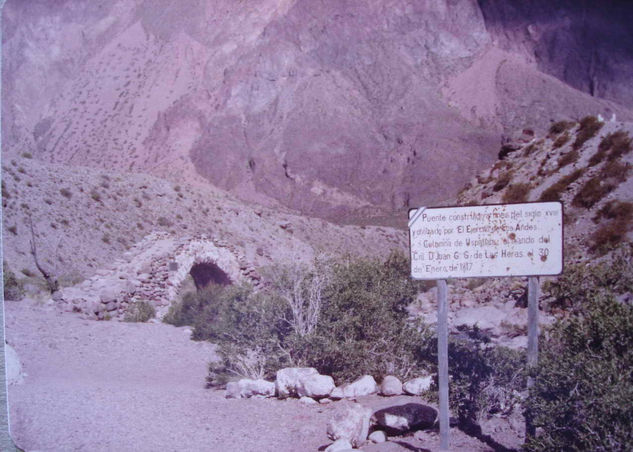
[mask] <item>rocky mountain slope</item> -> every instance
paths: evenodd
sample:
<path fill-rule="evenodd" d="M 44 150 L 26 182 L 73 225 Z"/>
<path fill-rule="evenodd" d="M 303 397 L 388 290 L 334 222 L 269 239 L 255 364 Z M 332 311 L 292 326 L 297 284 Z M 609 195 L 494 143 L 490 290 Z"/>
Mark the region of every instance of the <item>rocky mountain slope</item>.
<path fill-rule="evenodd" d="M 181 181 L 209 182 L 244 199 L 272 205 L 279 203 L 307 213 L 343 220 L 389 213 L 450 198 L 467 178 L 493 162 L 502 135 L 523 127 L 543 132 L 553 119 L 601 113 L 606 117 L 632 118 L 628 82 L 632 62 L 625 15 L 617 9 L 578 9 L 573 2 L 503 3 L 468 0 L 429 2 L 402 0 L 357 2 L 290 0 L 159 2 L 121 0 L 97 5 L 70 0 L 21 2 L 9 0 L 3 10 L 3 129 L 5 154 L 29 152 L 40 161 L 121 171 L 144 172 Z M 593 36 L 589 64 L 585 64 L 580 50 Z M 557 66 L 553 63 L 567 52 L 570 56 Z"/>

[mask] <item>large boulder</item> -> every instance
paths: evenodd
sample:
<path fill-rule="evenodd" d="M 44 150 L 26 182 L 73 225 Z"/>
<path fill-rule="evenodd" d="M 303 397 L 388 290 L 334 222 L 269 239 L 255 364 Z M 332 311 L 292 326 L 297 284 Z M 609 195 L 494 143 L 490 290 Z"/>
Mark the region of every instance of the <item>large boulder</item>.
<path fill-rule="evenodd" d="M 431 386 L 434 378 L 430 375 L 428 376 L 415 378 L 404 383 L 403 388 L 404 392 L 410 395 L 421 395 L 425 391 L 429 390 Z"/>
<path fill-rule="evenodd" d="M 402 405 L 398 405 L 378 410 L 373 414 L 373 418 L 377 424 L 381 426 L 387 433 L 398 434 L 405 433 L 411 431 L 429 428 L 433 426 L 437 418 L 437 410 L 429 406 L 417 403 L 409 403 Z"/>
<path fill-rule="evenodd" d="M 327 425 L 327 434 L 330 439 L 334 441 L 341 439 L 348 439 L 353 447 L 359 447 L 367 438 L 369 431 L 372 410 L 354 402 L 343 409 L 337 412 Z"/>
<path fill-rule="evenodd" d="M 261 379 L 256 380 L 250 379 L 242 379 L 236 382 L 231 382 L 227 384 L 226 391 L 226 398 L 249 398 L 254 396 L 273 397 L 275 394 L 275 384 Z"/>
<path fill-rule="evenodd" d="M 380 393 L 384 396 L 394 396 L 402 394 L 403 387 L 402 383 L 398 378 L 394 376 L 388 375 L 382 380 L 380 387 Z"/>
<path fill-rule="evenodd" d="M 313 375 L 318 375 L 318 371 L 313 368 L 284 368 L 277 371 L 276 376 L 275 387 L 278 398 L 299 397 L 298 390 L 301 380 Z"/>
<path fill-rule="evenodd" d="M 300 398 L 306 396 L 315 399 L 327 398 L 335 387 L 334 381 L 331 376 L 315 374 L 305 376 L 300 376 L 297 386 L 297 394 Z"/>
<path fill-rule="evenodd" d="M 366 375 L 359 378 L 353 382 L 347 385 L 342 388 L 344 398 L 354 398 L 368 395 L 376 393 L 378 389 L 377 383 L 373 377 L 369 375 Z"/>

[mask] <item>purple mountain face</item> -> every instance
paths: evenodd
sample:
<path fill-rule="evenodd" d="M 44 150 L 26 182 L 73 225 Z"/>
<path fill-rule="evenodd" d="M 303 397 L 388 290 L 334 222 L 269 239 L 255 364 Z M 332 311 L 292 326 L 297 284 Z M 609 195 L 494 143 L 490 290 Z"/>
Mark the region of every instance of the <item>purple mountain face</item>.
<path fill-rule="evenodd" d="M 633 61 L 629 6 L 579 7 L 573 1 L 529 2 L 370 0 L 361 2 L 340 0 L 166 1 L 121 0 L 102 4 L 75 0 L 8 1 L 3 10 L 3 132 L 5 153 L 29 152 L 42 161 L 145 173 L 218 186 L 244 199 L 272 205 L 280 203 L 307 214 L 342 219 L 386 215 L 412 206 L 433 204 L 453 197 L 466 181 L 496 158 L 502 137 L 524 129 L 544 131 L 553 120 L 594 114 L 631 120 Z"/>

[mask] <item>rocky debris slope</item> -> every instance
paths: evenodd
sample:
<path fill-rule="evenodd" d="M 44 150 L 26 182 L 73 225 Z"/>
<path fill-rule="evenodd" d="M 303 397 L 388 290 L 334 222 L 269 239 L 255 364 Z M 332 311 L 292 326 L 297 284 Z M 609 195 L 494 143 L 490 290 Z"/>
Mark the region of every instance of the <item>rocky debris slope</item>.
<path fill-rule="evenodd" d="M 579 15 L 569 2 L 523 7 L 470 0 L 421 3 L 409 0 L 358 2 L 295 0 L 259 0 L 240 5 L 230 0 L 182 3 L 120 0 L 100 6 L 69 0 L 57 3 L 10 1 L 3 7 L 3 86 L 3 123 L 4 151 L 15 155 L 27 151 L 43 161 L 149 173 L 187 181 L 207 181 L 242 198 L 272 205 L 279 203 L 307 213 L 341 219 L 352 213 L 365 217 L 449 199 L 469 176 L 493 162 L 500 136 L 524 127 L 544 131 L 552 118 L 582 116 L 592 111 L 631 119 L 628 82 L 632 58 L 626 35 L 628 16 L 605 8 L 591 8 L 591 15 Z M 551 65 L 571 48 L 570 56 L 561 67 Z M 579 51 L 588 40 L 594 50 L 586 57 Z M 592 39 L 581 36 L 588 24 Z M 585 91 L 572 89 L 556 76 Z M 580 73 L 581 81 L 565 76 Z"/>
<path fill-rule="evenodd" d="M 633 163 L 633 123 L 604 119 L 598 116 L 588 116 L 579 121 L 561 121 L 552 125 L 547 135 L 533 138 L 527 142 L 508 143 L 499 154 L 500 159 L 488 170 L 481 173 L 471 180 L 457 197 L 457 202 L 464 205 L 540 201 L 562 201 L 564 210 L 565 263 L 569 263 L 599 257 L 607 253 L 619 243 L 626 240 L 632 227 L 630 210 L 633 199 L 633 179 L 630 174 Z"/>
<path fill-rule="evenodd" d="M 138 256 L 144 264 L 149 257 L 143 257 L 142 248 L 148 246 L 158 254 L 163 252 L 155 248 L 164 238 L 167 248 L 183 246 L 181 269 L 189 266 L 184 256 L 198 255 L 196 250 L 185 251 L 191 238 L 205 236 L 214 242 L 212 248 L 227 250 L 234 256 L 238 273 L 252 280 L 258 277 L 255 269 L 276 263 L 293 262 L 309 262 L 318 254 L 387 255 L 391 249 L 406 250 L 406 232 L 392 228 L 371 226 L 363 227 L 334 225 L 323 220 L 307 218 L 281 207 L 268 208 L 236 201 L 226 193 L 206 185 L 175 184 L 149 176 L 126 173 L 112 173 L 86 168 L 74 168 L 38 162 L 27 155 L 3 160 L 2 176 L 4 259 L 18 277 L 38 281 L 30 275 L 39 276 L 30 251 L 31 232 L 29 224 L 32 219 L 37 254 L 41 264 L 65 285 L 74 285 L 91 276 L 107 276 L 117 272 L 117 259 L 121 259 L 121 271 L 130 273 L 125 278 L 137 278 L 133 256 Z"/>

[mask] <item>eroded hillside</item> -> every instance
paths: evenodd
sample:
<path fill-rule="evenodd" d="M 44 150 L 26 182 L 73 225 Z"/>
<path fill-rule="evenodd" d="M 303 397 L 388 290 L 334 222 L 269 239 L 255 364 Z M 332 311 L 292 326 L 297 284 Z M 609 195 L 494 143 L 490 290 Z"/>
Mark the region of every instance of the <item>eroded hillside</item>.
<path fill-rule="evenodd" d="M 3 10 L 3 152 L 10 154 L 31 153 L 35 159 L 67 165 L 82 165 L 122 172 L 144 172 L 176 181 L 206 181 L 243 199 L 271 205 L 279 203 L 307 214 L 344 220 L 351 215 L 365 218 L 450 199 L 468 178 L 493 162 L 502 135 L 524 127 L 544 132 L 553 119 L 601 113 L 606 117 L 631 118 L 625 77 L 611 77 L 617 67 L 626 75 L 632 59 L 625 43 L 608 53 L 611 36 L 622 38 L 621 15 L 593 10 L 590 18 L 563 2 L 551 6 L 552 14 L 501 8 L 474 0 L 426 2 L 403 0 L 356 2 L 293 0 L 258 0 L 244 4 L 231 1 L 150 2 L 121 0 L 98 6 L 70 0 L 21 2 L 9 0 Z M 557 48 L 555 56 L 568 50 L 582 61 L 579 50 L 584 25 L 600 31 L 589 66 L 566 59 L 563 69 L 550 67 L 553 58 L 543 58 L 541 49 Z M 584 79 L 577 83 L 559 75 L 578 72 Z M 602 27 L 605 17 L 616 24 L 611 28 Z M 589 77 L 597 88 L 585 89 Z"/>
<path fill-rule="evenodd" d="M 106 172 L 84 167 L 72 167 L 38 162 L 27 154 L 4 160 L 2 177 L 4 257 L 10 268 L 20 276 L 38 275 L 30 249 L 31 234 L 30 225 L 32 221 L 38 257 L 43 265 L 67 283 L 79 281 L 120 257 L 136 243 L 154 232 L 163 232 L 177 239 L 202 235 L 225 243 L 252 266 L 261 267 L 273 263 L 308 262 L 320 254 L 345 254 L 372 255 L 387 254 L 391 248 L 405 250 L 407 234 L 401 230 L 378 227 L 337 226 L 324 220 L 306 218 L 282 207 L 266 208 L 237 201 L 225 192 L 206 185 L 177 184 L 145 175 Z"/>

